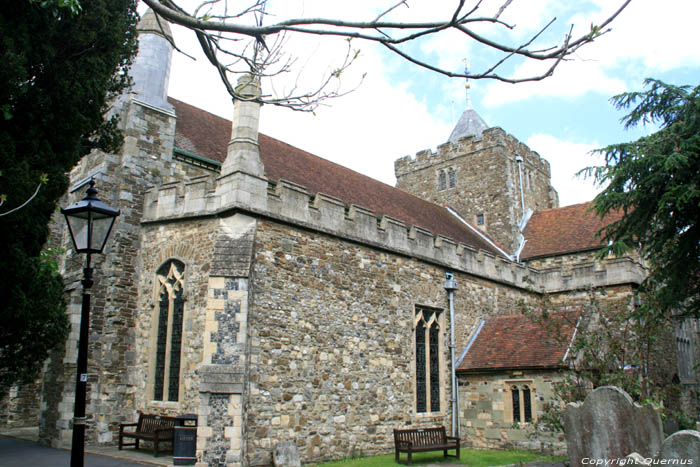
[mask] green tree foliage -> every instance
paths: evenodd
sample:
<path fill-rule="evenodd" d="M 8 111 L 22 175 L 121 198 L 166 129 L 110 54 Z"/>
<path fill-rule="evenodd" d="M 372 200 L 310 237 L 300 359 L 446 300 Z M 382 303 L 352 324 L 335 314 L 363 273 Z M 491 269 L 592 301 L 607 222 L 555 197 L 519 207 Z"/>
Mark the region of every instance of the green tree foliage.
<path fill-rule="evenodd" d="M 69 327 L 63 297 L 63 284 L 54 262 L 40 256 L 48 237 L 50 220 L 68 186 L 67 172 L 86 154 L 95 148 L 114 152 L 122 142 L 115 119 L 105 120 L 109 100 L 129 84 L 126 72 L 136 48 L 136 0 L 45 1 L 19 0 L 2 3 L 0 13 L 0 191 L 5 201 L 0 211 L 5 212 L 19 206 L 31 197 L 41 180 L 45 181 L 34 199 L 21 209 L 0 218 L 0 360 L 0 388 L 15 382 L 25 382 L 35 377 L 49 351 L 64 341 Z"/>
<path fill-rule="evenodd" d="M 584 169 L 584 173 L 606 187 L 593 201 L 593 209 L 600 215 L 616 211 L 624 214 L 622 218 L 606 227 L 602 233 L 609 243 L 608 251 L 619 255 L 641 246 L 641 254 L 650 262 L 650 274 L 645 286 L 648 291 L 653 291 L 660 311 L 672 310 L 700 316 L 700 185 L 700 87 L 672 86 L 657 80 L 647 79 L 645 83 L 647 91 L 626 93 L 613 97 L 612 102 L 620 109 L 633 108 L 623 121 L 626 128 L 641 124 L 658 124 L 660 131 L 632 142 L 611 145 L 598 151 L 606 157 L 604 165 Z"/>

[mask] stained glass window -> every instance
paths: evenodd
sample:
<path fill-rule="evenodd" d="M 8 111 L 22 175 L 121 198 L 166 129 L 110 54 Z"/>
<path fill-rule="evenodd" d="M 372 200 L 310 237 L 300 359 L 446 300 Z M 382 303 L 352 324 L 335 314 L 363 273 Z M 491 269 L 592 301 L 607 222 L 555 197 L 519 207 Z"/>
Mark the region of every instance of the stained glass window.
<path fill-rule="evenodd" d="M 416 409 L 418 413 L 427 412 L 426 387 L 426 367 L 425 326 L 421 320 L 417 325 L 415 330 L 416 342 Z"/>
<path fill-rule="evenodd" d="M 511 391 L 512 395 L 512 404 L 513 422 L 521 422 L 520 409 L 520 393 L 517 387 L 513 386 Z"/>
<path fill-rule="evenodd" d="M 526 422 L 531 422 L 532 418 L 531 395 L 530 390 L 528 386 L 524 386 L 522 391 L 523 393 L 524 420 Z"/>
<path fill-rule="evenodd" d="M 440 383 L 440 337 L 439 310 L 421 307 L 416 309 L 415 339 L 416 383 L 416 413 L 435 412 L 440 411 L 441 388 Z"/>
<path fill-rule="evenodd" d="M 156 343 L 153 399 L 160 401 L 164 400 L 173 401 L 179 400 L 180 363 L 181 357 L 183 319 L 184 309 L 184 291 L 183 287 L 184 275 L 184 264 L 177 260 L 169 260 L 160 267 L 157 272 L 158 290 L 158 320 L 156 324 L 157 336 Z M 167 400 L 164 394 L 167 390 Z"/>
<path fill-rule="evenodd" d="M 431 411 L 435 412 L 440 410 L 440 389 L 439 376 L 440 372 L 439 363 L 439 330 L 437 322 L 434 321 L 430 329 L 429 338 L 430 379 L 430 391 Z"/>

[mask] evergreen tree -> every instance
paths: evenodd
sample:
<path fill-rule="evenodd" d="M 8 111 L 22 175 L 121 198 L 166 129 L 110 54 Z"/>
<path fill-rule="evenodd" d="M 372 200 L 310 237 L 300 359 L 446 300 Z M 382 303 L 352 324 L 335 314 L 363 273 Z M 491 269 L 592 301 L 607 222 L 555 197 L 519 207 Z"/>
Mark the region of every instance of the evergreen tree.
<path fill-rule="evenodd" d="M 0 201 L 0 388 L 35 378 L 49 351 L 65 341 L 69 326 L 63 296 L 63 283 L 54 262 L 40 255 L 48 239 L 50 220 L 57 208 L 57 203 L 68 187 L 67 174 L 84 155 L 96 148 L 115 152 L 121 142 L 116 120 L 105 120 L 109 100 L 128 86 L 127 69 L 137 48 L 137 24 L 136 0 L 56 0 L 52 1 L 18 0 L 2 3 L 0 15 Z"/>
<path fill-rule="evenodd" d="M 604 165 L 584 170 L 598 182 L 607 186 L 593 201 L 593 209 L 601 215 L 614 211 L 622 212 L 624 216 L 604 229 L 604 238 L 610 242 L 607 250 L 618 255 L 637 248 L 650 263 L 650 274 L 645 284 L 647 290 L 654 293 L 654 301 L 660 313 L 670 311 L 700 316 L 700 173 L 700 87 L 674 86 L 650 78 L 644 82 L 648 91 L 625 93 L 614 97 L 613 102 L 619 109 L 635 106 L 623 120 L 626 128 L 640 124 L 657 123 L 661 130 L 629 143 L 614 144 L 599 151 L 606 157 Z"/>

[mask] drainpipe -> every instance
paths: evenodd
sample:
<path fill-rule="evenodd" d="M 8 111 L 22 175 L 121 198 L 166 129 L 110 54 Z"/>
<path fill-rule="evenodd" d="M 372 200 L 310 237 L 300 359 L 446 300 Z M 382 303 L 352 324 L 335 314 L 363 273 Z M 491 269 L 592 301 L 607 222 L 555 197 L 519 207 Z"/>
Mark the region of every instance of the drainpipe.
<path fill-rule="evenodd" d="M 451 272 L 446 272 L 446 279 L 444 283 L 444 287 L 448 294 L 450 317 L 450 352 L 451 358 L 452 400 L 452 436 L 459 437 L 459 419 L 458 414 L 459 410 L 457 381 L 456 374 L 455 361 L 454 312 L 453 295 L 458 286 L 457 282 Z"/>
<path fill-rule="evenodd" d="M 525 213 L 524 194 L 523 185 L 522 170 L 521 166 L 522 166 L 523 159 L 522 157 L 518 155 L 515 159 L 518 165 L 519 180 L 520 184 L 521 206 L 522 215 L 521 219 L 525 218 Z"/>

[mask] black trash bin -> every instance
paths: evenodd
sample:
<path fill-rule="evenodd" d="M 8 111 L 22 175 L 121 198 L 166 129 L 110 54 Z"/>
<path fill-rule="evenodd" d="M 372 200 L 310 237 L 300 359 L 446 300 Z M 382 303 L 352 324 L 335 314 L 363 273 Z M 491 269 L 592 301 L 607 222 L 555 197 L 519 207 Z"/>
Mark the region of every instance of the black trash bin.
<path fill-rule="evenodd" d="M 178 421 L 175 427 L 173 450 L 173 461 L 174 465 L 194 465 L 196 461 L 197 420 L 197 414 L 186 414 L 176 417 Z"/>

